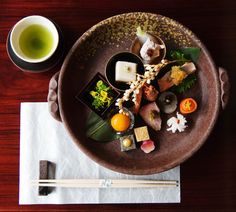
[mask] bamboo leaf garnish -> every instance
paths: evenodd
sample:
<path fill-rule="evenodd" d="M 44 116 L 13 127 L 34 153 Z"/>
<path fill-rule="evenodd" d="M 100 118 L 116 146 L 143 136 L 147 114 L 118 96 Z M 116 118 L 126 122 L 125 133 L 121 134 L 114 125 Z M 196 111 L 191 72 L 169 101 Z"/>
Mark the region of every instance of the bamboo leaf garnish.
<path fill-rule="evenodd" d="M 120 136 L 118 135 L 112 130 L 108 121 L 101 118 L 95 113 L 93 112 L 91 112 L 87 120 L 86 125 L 86 136 L 96 141 L 103 142 L 107 142 L 115 140 L 119 138 Z"/>

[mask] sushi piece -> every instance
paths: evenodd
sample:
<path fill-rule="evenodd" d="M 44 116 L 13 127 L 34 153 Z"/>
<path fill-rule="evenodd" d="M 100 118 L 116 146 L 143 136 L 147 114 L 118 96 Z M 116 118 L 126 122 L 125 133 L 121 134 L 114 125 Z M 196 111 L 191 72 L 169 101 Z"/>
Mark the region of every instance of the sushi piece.
<path fill-rule="evenodd" d="M 171 78 L 171 71 L 170 71 L 166 73 L 162 78 L 158 80 L 158 83 L 160 91 L 161 92 L 165 91 L 172 87 L 174 84 Z"/>
<path fill-rule="evenodd" d="M 141 108 L 139 112 L 140 115 L 147 125 L 156 131 L 159 131 L 161 129 L 161 125 L 162 121 L 160 115 L 160 110 L 155 102 L 153 102 L 148 104 L 147 104 L 142 107 Z"/>
<path fill-rule="evenodd" d="M 146 140 L 148 141 L 143 141 L 142 145 L 141 146 L 141 150 L 145 152 L 145 153 L 149 153 L 153 151 L 155 148 L 154 142 L 151 140 Z"/>
<path fill-rule="evenodd" d="M 178 85 L 189 75 L 195 72 L 196 71 L 196 67 L 195 67 L 194 63 L 190 62 L 187 62 L 181 66 L 172 66 L 171 70 L 166 73 L 162 78 L 158 80 L 158 84 L 161 92 L 165 91 L 174 85 Z"/>
<path fill-rule="evenodd" d="M 192 72 L 196 71 L 196 67 L 193 62 L 188 62 L 184 63 L 181 67 L 181 69 L 185 71 L 188 75 L 194 73 Z"/>

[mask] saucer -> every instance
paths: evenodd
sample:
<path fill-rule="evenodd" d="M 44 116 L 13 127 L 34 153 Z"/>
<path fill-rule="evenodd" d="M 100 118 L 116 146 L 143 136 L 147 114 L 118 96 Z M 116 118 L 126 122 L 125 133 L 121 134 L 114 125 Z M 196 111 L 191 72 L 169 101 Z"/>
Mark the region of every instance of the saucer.
<path fill-rule="evenodd" d="M 14 52 L 10 44 L 10 40 L 11 30 L 8 34 L 6 43 L 6 47 L 8 55 L 11 60 L 15 66 L 16 66 L 23 71 L 34 73 L 38 73 L 47 71 L 52 68 L 59 62 L 62 57 L 63 56 L 65 47 L 63 34 L 60 28 L 54 23 L 58 31 L 59 35 L 59 43 L 57 48 L 54 54 L 47 60 L 43 62 L 37 63 L 32 63 L 26 62 L 20 59 Z"/>

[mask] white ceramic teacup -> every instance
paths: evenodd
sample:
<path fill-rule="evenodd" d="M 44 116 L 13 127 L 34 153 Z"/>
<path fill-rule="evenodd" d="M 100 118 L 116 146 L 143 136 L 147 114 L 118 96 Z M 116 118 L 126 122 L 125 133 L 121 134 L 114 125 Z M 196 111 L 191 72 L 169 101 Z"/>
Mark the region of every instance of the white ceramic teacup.
<path fill-rule="evenodd" d="M 34 16 L 28 16 L 22 19 L 18 22 L 16 23 L 12 29 L 10 37 L 10 44 L 13 50 L 17 57 L 26 62 L 33 63 L 38 63 L 43 62 L 50 58 L 53 55 L 57 48 L 59 41 L 59 35 L 56 27 L 53 23 L 53 22 L 46 18 L 42 16 L 36 15 L 32 15 Z M 38 58 L 32 58 L 26 55 L 22 50 L 20 46 L 20 42 L 19 42 L 21 34 L 24 30 L 33 25 L 41 25 L 41 26 L 46 28 L 50 33 L 52 37 L 52 42 L 51 47 L 47 54 L 42 57 Z"/>

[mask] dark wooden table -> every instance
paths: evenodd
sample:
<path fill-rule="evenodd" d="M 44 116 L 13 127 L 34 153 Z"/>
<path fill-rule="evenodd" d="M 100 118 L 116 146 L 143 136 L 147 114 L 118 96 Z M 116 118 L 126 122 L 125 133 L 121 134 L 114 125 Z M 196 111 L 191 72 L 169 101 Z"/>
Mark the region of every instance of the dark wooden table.
<path fill-rule="evenodd" d="M 42 210 L 52 210 L 61 211 L 65 210 L 88 211 L 116 211 L 120 210 L 133 211 L 145 210 L 150 211 L 162 210 L 169 211 L 236 211 L 236 123 L 236 87 L 234 83 L 236 79 L 236 2 L 232 0 L 217 1 L 211 0 L 188 1 L 182 0 L 134 1 L 128 0 L 111 1 L 105 0 L 81 0 L 77 1 L 67 0 L 61 1 L 57 0 L 37 1 L 32 0 L 22 1 L 0 0 L 0 211 L 11 210 L 17 211 Z M 168 16 L 179 21 L 196 33 L 211 53 L 217 65 L 225 67 L 228 71 L 231 83 L 231 90 L 230 101 L 226 110 L 221 112 L 217 123 L 209 138 L 202 148 L 191 158 L 181 166 L 181 204 L 154 204 L 112 205 L 54 205 L 18 206 L 19 182 L 19 157 L 20 103 L 28 101 L 32 102 L 41 101 L 46 101 L 49 78 L 60 69 L 62 61 L 50 72 L 39 74 L 26 74 L 13 65 L 7 55 L 5 44 L 8 32 L 17 21 L 26 15 L 38 14 L 49 17 L 59 24 L 63 31 L 66 42 L 66 53 L 70 49 L 74 42 L 89 28 L 98 22 L 113 15 L 134 11 L 144 11 L 156 13 Z"/>

